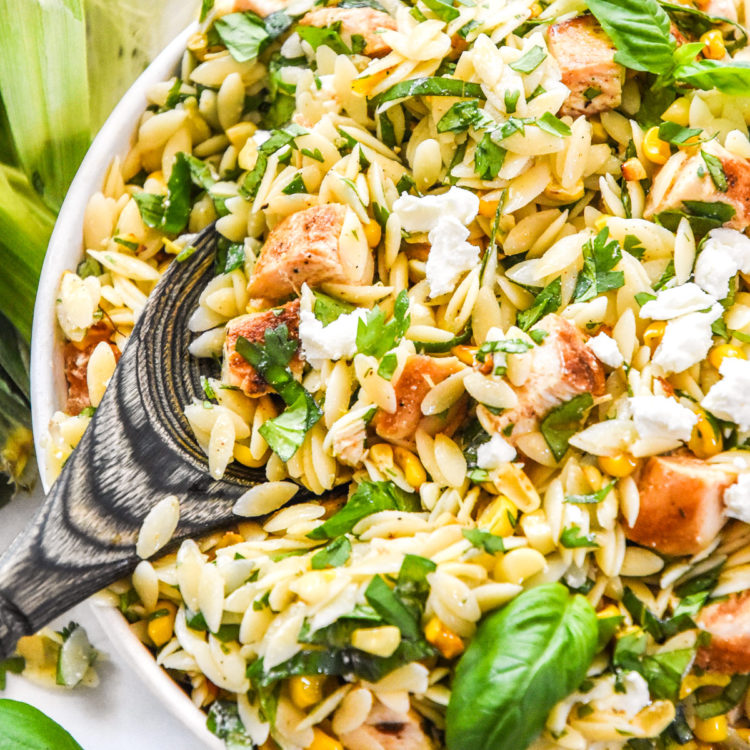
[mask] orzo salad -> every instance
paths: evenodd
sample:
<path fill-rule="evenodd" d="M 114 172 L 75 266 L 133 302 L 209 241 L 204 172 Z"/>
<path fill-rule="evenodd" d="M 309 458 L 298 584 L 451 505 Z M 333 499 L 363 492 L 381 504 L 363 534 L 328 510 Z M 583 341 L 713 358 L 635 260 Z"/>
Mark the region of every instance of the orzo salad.
<path fill-rule="evenodd" d="M 268 480 L 239 499 L 236 529 L 186 542 L 170 554 L 141 562 L 132 577 L 107 591 L 140 638 L 208 716 L 208 727 L 232 747 L 332 750 L 478 750 L 750 747 L 750 238 L 750 67 L 745 24 L 750 4 L 733 0 L 553 0 L 339 0 L 204 0 L 201 27 L 191 38 L 176 76 L 152 88 L 132 149 L 113 166 L 86 209 L 83 262 L 62 279 L 57 310 L 65 344 L 68 403 L 51 421 L 48 462 L 58 472 L 94 413 L 139 312 L 164 269 L 189 257 L 196 234 L 213 223 L 220 237 L 214 273 L 189 324 L 195 337 L 186 356 L 216 358 L 215 375 L 184 411 L 217 479 L 232 461 L 264 470 Z M 175 498 L 161 499 L 152 523 L 178 512 Z"/>

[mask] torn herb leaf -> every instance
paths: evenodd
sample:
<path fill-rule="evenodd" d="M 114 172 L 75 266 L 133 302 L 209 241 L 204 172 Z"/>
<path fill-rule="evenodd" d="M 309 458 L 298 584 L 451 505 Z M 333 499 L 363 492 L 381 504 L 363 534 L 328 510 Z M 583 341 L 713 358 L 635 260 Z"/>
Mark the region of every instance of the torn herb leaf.
<path fill-rule="evenodd" d="M 318 552 L 311 557 L 311 567 L 314 571 L 331 567 L 337 567 L 346 563 L 349 559 L 352 549 L 351 543 L 346 536 L 341 536 L 331 542 Z"/>
<path fill-rule="evenodd" d="M 585 302 L 605 292 L 622 287 L 624 283 L 624 272 L 611 270 L 621 261 L 622 251 L 618 243 L 613 240 L 608 243 L 609 229 L 605 226 L 593 239 L 586 242 L 583 248 L 584 265 L 578 276 L 573 298 L 573 302 Z"/>
<path fill-rule="evenodd" d="M 585 494 L 579 494 L 569 495 L 565 497 L 564 502 L 578 504 L 597 504 L 603 501 L 607 496 L 613 487 L 615 483 L 609 483 L 596 492 Z"/>
<path fill-rule="evenodd" d="M 536 297 L 530 307 L 523 311 L 520 311 L 517 315 L 517 324 L 522 330 L 526 331 L 547 314 L 557 311 L 562 302 L 561 297 L 561 277 L 558 277 L 544 288 Z"/>
<path fill-rule="evenodd" d="M 505 551 L 504 545 L 502 537 L 480 529 L 463 529 L 461 534 L 476 548 L 481 549 L 490 554 L 497 554 Z"/>
<path fill-rule="evenodd" d="M 556 460 L 561 460 L 567 451 L 569 439 L 577 432 L 581 430 L 589 409 L 593 406 L 593 398 L 590 393 L 583 393 L 555 408 L 547 414 L 541 422 L 540 429 Z"/>
<path fill-rule="evenodd" d="M 721 192 L 726 192 L 728 188 L 728 183 L 721 160 L 717 157 L 701 149 L 701 156 L 705 164 L 714 186 Z"/>
<path fill-rule="evenodd" d="M 226 14 L 215 21 L 213 27 L 230 54 L 236 61 L 241 63 L 256 59 L 271 40 L 262 20 L 255 13 L 245 12 Z"/>
<path fill-rule="evenodd" d="M 560 542 L 563 547 L 574 549 L 575 548 L 595 548 L 599 547 L 592 533 L 584 534 L 578 525 L 573 525 L 563 530 L 560 537 Z"/>
<path fill-rule="evenodd" d="M 385 315 L 380 307 L 376 306 L 369 311 L 365 319 L 359 319 L 356 337 L 357 348 L 360 353 L 373 356 L 379 359 L 390 350 L 400 341 L 410 324 L 410 316 L 408 312 L 409 300 L 405 291 L 401 291 L 396 299 L 392 318 L 385 324 Z"/>

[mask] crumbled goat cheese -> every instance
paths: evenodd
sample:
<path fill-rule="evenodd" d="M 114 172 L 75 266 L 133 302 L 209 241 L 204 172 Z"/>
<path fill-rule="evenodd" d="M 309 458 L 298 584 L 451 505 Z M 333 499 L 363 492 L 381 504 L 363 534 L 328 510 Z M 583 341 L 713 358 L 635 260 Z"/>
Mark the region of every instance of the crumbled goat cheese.
<path fill-rule="evenodd" d="M 477 466 L 481 469 L 491 470 L 498 468 L 503 464 L 510 462 L 516 455 L 516 450 L 499 435 L 493 434 L 490 440 L 480 445 L 477 450 Z"/>
<path fill-rule="evenodd" d="M 725 515 L 729 517 L 737 519 L 750 524 L 750 474 L 740 474 L 737 482 L 725 490 L 723 497 L 725 508 Z"/>
<path fill-rule="evenodd" d="M 590 339 L 586 342 L 586 345 L 602 363 L 612 368 L 618 368 L 624 364 L 624 359 L 615 340 L 604 332 L 600 332 L 597 336 Z"/>
<path fill-rule="evenodd" d="M 620 682 L 625 692 L 619 692 L 613 689 L 606 697 L 599 698 L 593 701 L 598 711 L 613 711 L 624 714 L 630 719 L 651 703 L 648 683 L 640 674 L 634 671 L 622 673 Z M 614 689 L 614 677 L 612 686 Z"/>
<path fill-rule="evenodd" d="M 740 232 L 732 229 L 721 228 L 712 230 L 708 235 L 695 266 L 695 282 L 702 288 L 717 299 L 724 299 L 729 294 L 729 281 L 737 272 L 750 273 L 750 239 Z"/>
<path fill-rule="evenodd" d="M 712 306 L 710 312 L 706 313 L 697 312 L 686 314 L 668 321 L 661 341 L 654 354 L 653 363 L 661 367 L 666 373 L 681 372 L 704 359 L 712 345 L 713 341 L 712 323 L 722 315 L 724 309 L 717 303 Z"/>
<path fill-rule="evenodd" d="M 645 439 L 656 438 L 656 439 L 688 441 L 698 418 L 696 414 L 673 399 L 662 396 L 645 395 L 628 398 L 633 415 L 633 421 L 640 438 Z"/>
<path fill-rule="evenodd" d="M 742 431 L 750 431 L 750 400 L 748 396 L 750 392 L 750 361 L 739 359 L 725 358 L 720 367 L 721 380 L 712 386 L 708 393 L 701 402 L 701 406 L 718 418 L 724 420 L 736 423 Z"/>
<path fill-rule="evenodd" d="M 336 360 L 353 357 L 356 352 L 356 336 L 359 320 L 364 319 L 367 313 L 366 309 L 360 308 L 347 314 L 343 314 L 326 326 L 316 318 L 313 312 L 306 310 L 300 311 L 299 336 L 304 358 L 313 368 L 320 369 L 326 360 Z"/>
<path fill-rule="evenodd" d="M 398 215 L 403 229 L 408 232 L 429 232 L 437 227 L 441 220 L 448 217 L 452 217 L 462 224 L 467 225 L 476 218 L 479 208 L 479 198 L 470 191 L 453 186 L 445 193 L 420 197 L 403 194 L 393 203 L 393 211 Z"/>
<path fill-rule="evenodd" d="M 640 310 L 640 318 L 650 318 L 654 320 L 669 320 L 690 313 L 710 309 L 717 301 L 694 283 L 690 282 L 682 285 L 660 291 L 655 300 L 649 300 Z"/>

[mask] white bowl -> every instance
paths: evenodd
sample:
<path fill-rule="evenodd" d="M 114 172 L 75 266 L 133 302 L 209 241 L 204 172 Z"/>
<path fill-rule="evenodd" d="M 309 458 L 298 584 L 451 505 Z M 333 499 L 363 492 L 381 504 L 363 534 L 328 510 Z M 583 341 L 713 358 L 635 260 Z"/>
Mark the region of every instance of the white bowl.
<path fill-rule="evenodd" d="M 194 23 L 170 43 L 126 93 L 95 138 L 80 167 L 65 199 L 53 232 L 43 267 L 35 305 L 31 353 L 32 417 L 36 451 L 45 492 L 49 490 L 42 442 L 54 411 L 64 408 L 66 388 L 63 366 L 62 339 L 55 320 L 55 301 L 63 271 L 74 270 L 83 257 L 83 223 L 85 207 L 90 196 L 101 188 L 109 165 L 115 156 L 124 157 L 132 142 L 138 120 L 148 105 L 146 93 L 151 86 L 172 76 L 176 71 L 190 35 L 196 28 Z M 95 605 L 93 609 L 116 649 L 167 708 L 209 748 L 223 750 L 225 744 L 206 729 L 205 716 L 155 662 L 153 656 L 131 632 L 125 619 L 117 609 Z"/>

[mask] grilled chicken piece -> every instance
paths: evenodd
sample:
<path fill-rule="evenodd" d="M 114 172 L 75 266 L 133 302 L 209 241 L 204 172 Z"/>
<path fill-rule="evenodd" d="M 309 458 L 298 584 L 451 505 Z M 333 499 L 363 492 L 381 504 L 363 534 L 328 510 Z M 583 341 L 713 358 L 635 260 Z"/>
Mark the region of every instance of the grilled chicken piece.
<path fill-rule="evenodd" d="M 657 456 L 649 459 L 637 481 L 640 497 L 640 509 L 638 517 L 633 527 L 626 527 L 625 532 L 628 539 L 667 555 L 690 555 L 698 553 L 709 545 L 720 530 L 725 520 L 723 513 L 723 494 L 725 489 L 733 483 L 734 477 L 692 456 Z"/>
<path fill-rule="evenodd" d="M 112 333 L 110 326 L 101 322 L 89 328 L 88 332 L 82 341 L 77 343 L 69 342 L 64 346 L 64 370 L 68 386 L 68 391 L 65 412 L 71 415 L 77 415 L 85 408 L 91 406 L 87 381 L 87 369 L 90 358 L 97 345 L 103 341 L 108 341 Z M 117 361 L 121 355 L 118 348 L 110 342 L 109 344 Z"/>
<path fill-rule="evenodd" d="M 714 140 L 702 146 L 702 150 L 720 159 L 727 182 L 727 189 L 725 193 L 716 188 L 700 153 L 690 156 L 682 150 L 672 156 L 660 170 L 656 176 L 645 207 L 644 218 L 650 218 L 666 210 L 673 209 L 679 210 L 683 208 L 683 201 L 694 201 L 729 204 L 734 208 L 735 214 L 724 226 L 742 231 L 750 225 L 750 162 L 731 153 Z"/>
<path fill-rule="evenodd" d="M 562 74 L 562 81 L 570 90 L 570 94 L 560 111 L 560 115 L 590 115 L 615 108 L 620 105 L 625 72 L 625 68 L 614 61 L 615 47 L 593 16 L 583 16 L 552 25 L 548 33 L 548 48 L 559 64 Z"/>
<path fill-rule="evenodd" d="M 436 745 L 423 729 L 421 717 L 414 710 L 409 710 L 407 714 L 396 713 L 379 702 L 376 702 L 364 724 L 355 730 L 341 735 L 339 738 L 346 750 L 434 750 Z"/>
<path fill-rule="evenodd" d="M 502 435 L 511 442 L 519 437 L 536 429 L 540 421 L 550 410 L 582 393 L 588 392 L 595 396 L 603 395 L 605 388 L 605 374 L 602 364 L 585 344 L 586 338 L 575 325 L 556 314 L 549 314 L 534 327 L 548 333 L 542 344 L 531 349 L 527 355 L 532 358 L 529 376 L 523 385 L 515 389 L 519 405 L 496 416 L 483 406 L 476 407 L 481 423 L 488 429 Z M 515 425 L 509 436 L 505 434 L 505 429 L 511 424 Z"/>
<path fill-rule="evenodd" d="M 457 360 L 450 358 L 441 360 L 422 355 L 412 355 L 407 361 L 394 386 L 397 402 L 396 412 L 390 414 L 379 408 L 373 419 L 373 425 L 378 435 L 384 439 L 397 441 L 413 440 L 414 434 L 423 417 L 421 406 L 423 399 L 433 387 L 461 368 Z"/>
<path fill-rule="evenodd" d="M 259 255 L 248 284 L 250 296 L 277 300 L 298 292 L 304 282 L 313 287 L 326 282 L 356 284 L 366 284 L 371 282 L 374 269 L 374 261 L 364 239 L 364 233 L 356 217 L 347 217 L 348 209 L 339 203 L 312 207 L 288 216 L 271 231 Z"/>
<path fill-rule="evenodd" d="M 227 325 L 224 351 L 222 379 L 226 384 L 240 388 L 248 397 L 259 397 L 274 391 L 251 365 L 236 350 L 236 342 L 240 335 L 249 341 L 262 345 L 265 341 L 266 330 L 270 328 L 275 329 L 283 325 L 287 326 L 289 339 L 299 340 L 299 300 L 294 300 L 277 309 L 244 315 L 231 320 Z M 302 375 L 303 364 L 298 347 L 297 352 L 289 363 L 289 367 L 295 375 Z"/>
<path fill-rule="evenodd" d="M 697 624 L 712 635 L 709 644 L 700 648 L 696 658 L 696 664 L 702 668 L 731 674 L 746 673 L 750 672 L 750 591 L 737 595 L 732 595 L 727 599 L 705 607 L 697 616 Z"/>
<path fill-rule="evenodd" d="M 299 21 L 299 25 L 312 26 L 320 28 L 327 28 L 336 23 L 341 22 L 341 34 L 345 43 L 352 47 L 352 36 L 357 35 L 362 36 L 365 42 L 364 54 L 373 57 L 381 57 L 391 52 L 391 47 L 384 42 L 380 29 L 397 29 L 396 20 L 386 13 L 370 7 L 350 8 L 324 7 L 312 10 L 305 14 Z"/>

